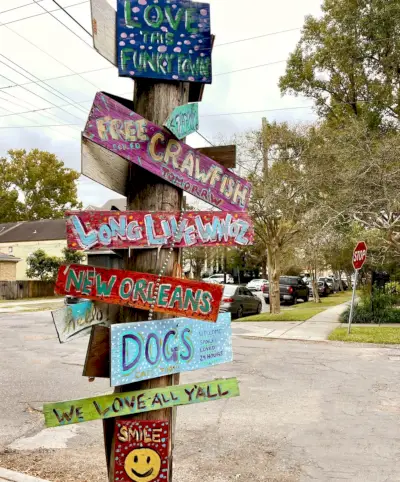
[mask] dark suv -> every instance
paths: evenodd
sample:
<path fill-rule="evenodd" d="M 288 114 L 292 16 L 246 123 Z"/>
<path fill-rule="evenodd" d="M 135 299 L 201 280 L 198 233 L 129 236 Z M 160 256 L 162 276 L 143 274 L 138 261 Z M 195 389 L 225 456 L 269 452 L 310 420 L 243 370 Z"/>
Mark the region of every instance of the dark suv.
<path fill-rule="evenodd" d="M 309 288 L 306 284 L 301 277 L 293 276 L 282 276 L 279 281 L 280 285 L 280 302 L 287 302 L 291 304 L 296 304 L 298 299 L 303 299 L 306 303 L 309 299 Z M 269 291 L 271 284 L 269 284 L 264 286 L 263 292 L 264 296 L 266 302 L 269 303 Z"/>

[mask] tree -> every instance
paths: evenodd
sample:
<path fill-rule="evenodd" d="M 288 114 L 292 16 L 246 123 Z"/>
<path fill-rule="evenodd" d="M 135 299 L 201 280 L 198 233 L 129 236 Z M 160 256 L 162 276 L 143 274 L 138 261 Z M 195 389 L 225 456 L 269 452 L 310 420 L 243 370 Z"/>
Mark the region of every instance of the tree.
<path fill-rule="evenodd" d="M 0 156 L 0 222 L 10 222 L 28 220 L 49 219 L 62 218 L 66 209 L 83 207 L 78 200 L 76 181 L 79 177 L 79 173 L 71 169 L 65 168 L 63 163 L 53 154 L 33 148 L 28 154 L 25 150 L 8 150 L 8 158 Z"/>
<path fill-rule="evenodd" d="M 289 57 L 285 75 L 280 78 L 279 86 L 283 94 L 303 95 L 314 100 L 318 115 L 335 123 L 351 118 L 363 118 L 370 128 L 383 127 L 398 127 L 400 112 L 400 38 L 398 34 L 400 27 L 400 3 L 396 0 L 324 0 L 322 7 L 323 15 L 318 19 L 311 16 L 306 17 L 301 37 L 294 51 Z"/>
<path fill-rule="evenodd" d="M 60 266 L 64 264 L 78 264 L 84 261 L 87 258 L 83 252 L 70 250 L 67 248 L 63 248 L 63 257 L 52 256 L 48 255 L 43 249 L 38 249 L 27 258 L 27 263 L 28 267 L 26 271 L 27 277 L 31 279 L 39 279 L 42 281 L 55 281 Z"/>

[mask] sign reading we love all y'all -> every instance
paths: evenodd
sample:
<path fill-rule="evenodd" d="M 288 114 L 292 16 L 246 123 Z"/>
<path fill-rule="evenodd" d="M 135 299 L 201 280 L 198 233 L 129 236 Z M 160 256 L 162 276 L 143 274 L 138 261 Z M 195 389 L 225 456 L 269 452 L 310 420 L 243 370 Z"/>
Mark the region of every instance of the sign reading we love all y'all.
<path fill-rule="evenodd" d="M 160 80 L 174 80 L 204 83 L 211 83 L 212 79 L 211 56 L 212 42 L 210 24 L 210 5 L 189 0 L 117 0 L 117 54 L 119 75 L 137 78 L 152 78 Z"/>
<path fill-rule="evenodd" d="M 104 93 L 97 93 L 83 135 L 87 139 L 117 154 L 128 161 L 138 165 L 198 198 L 224 211 L 245 211 L 249 203 L 251 192 L 251 184 L 216 162 L 174 138 L 168 131 L 150 122 L 131 110 L 133 103 L 124 99 Z"/>
<path fill-rule="evenodd" d="M 144 310 L 150 310 L 153 303 L 155 311 L 213 322 L 217 320 L 220 305 L 223 293 L 223 286 L 219 285 L 171 277 L 161 277 L 157 296 L 154 296 L 155 288 L 159 277 L 152 274 L 94 267 L 83 265 L 62 265 L 59 270 L 55 286 L 55 293 L 62 295 L 70 295 L 107 303 L 131 307 Z"/>
<path fill-rule="evenodd" d="M 219 314 L 216 324 L 207 324 L 200 321 L 183 318 L 170 319 L 147 322 L 115 324 L 111 326 L 111 386 L 117 386 L 170 374 L 191 371 L 232 361 L 231 320 L 230 313 Z"/>
<path fill-rule="evenodd" d="M 112 249 L 160 247 L 169 245 L 174 242 L 175 247 L 193 247 L 204 246 L 208 247 L 229 246 L 248 246 L 253 244 L 254 232 L 251 220 L 247 213 L 235 212 L 185 212 L 180 222 L 180 212 L 170 212 L 154 213 L 143 211 L 134 212 L 126 211 L 122 212 L 114 211 L 72 211 L 66 212 L 67 220 L 67 247 L 73 250 L 92 249 L 107 247 Z"/>

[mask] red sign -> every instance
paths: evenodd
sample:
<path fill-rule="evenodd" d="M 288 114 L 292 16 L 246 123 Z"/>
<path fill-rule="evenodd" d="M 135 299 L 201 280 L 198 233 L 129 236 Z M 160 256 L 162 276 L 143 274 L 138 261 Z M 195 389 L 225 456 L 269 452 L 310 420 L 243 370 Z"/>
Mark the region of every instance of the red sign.
<path fill-rule="evenodd" d="M 210 284 L 202 282 L 169 277 L 162 277 L 152 274 L 94 267 L 83 265 L 62 265 L 59 270 L 55 288 L 56 294 L 68 295 L 146 310 L 150 310 L 153 303 L 155 311 L 207 321 L 216 322 L 223 293 L 223 285 Z"/>
<path fill-rule="evenodd" d="M 116 420 L 115 429 L 115 464 L 114 481 L 126 482 L 168 482 L 169 478 L 169 425 L 168 421 L 138 421 L 121 418 Z"/>
<path fill-rule="evenodd" d="M 96 94 L 86 127 L 83 133 L 84 137 L 132 163 L 136 164 L 198 198 L 224 211 L 246 211 L 250 198 L 252 186 L 248 181 L 238 176 L 215 161 L 176 139 L 171 133 L 133 112 L 133 103 L 122 98 L 101 92 Z M 109 176 L 113 175 L 111 170 Z"/>
<path fill-rule="evenodd" d="M 359 242 L 356 247 L 353 253 L 353 266 L 355 270 L 360 270 L 364 264 L 366 260 L 367 254 L 367 246 L 365 242 Z"/>
<path fill-rule="evenodd" d="M 247 246 L 253 244 L 254 232 L 250 217 L 247 213 L 235 212 L 185 212 L 180 220 L 180 212 L 166 212 L 158 213 L 142 211 L 135 212 L 101 211 L 71 211 L 66 213 L 67 219 L 67 241 L 69 249 L 78 250 L 96 249 L 106 247 L 111 249 L 160 247 L 170 245 L 174 242 L 175 247 L 224 246 Z"/>

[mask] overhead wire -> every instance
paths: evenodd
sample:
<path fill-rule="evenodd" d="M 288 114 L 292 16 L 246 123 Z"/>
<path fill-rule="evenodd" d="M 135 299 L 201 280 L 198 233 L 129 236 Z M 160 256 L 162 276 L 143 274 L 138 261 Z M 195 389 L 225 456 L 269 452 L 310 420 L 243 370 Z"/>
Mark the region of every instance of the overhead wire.
<path fill-rule="evenodd" d="M 82 29 L 91 37 L 93 37 L 93 35 L 81 24 L 62 6 L 55 0 L 52 0 L 59 8 L 60 9 L 67 15 Z M 37 0 L 33 0 L 35 1 Z"/>

